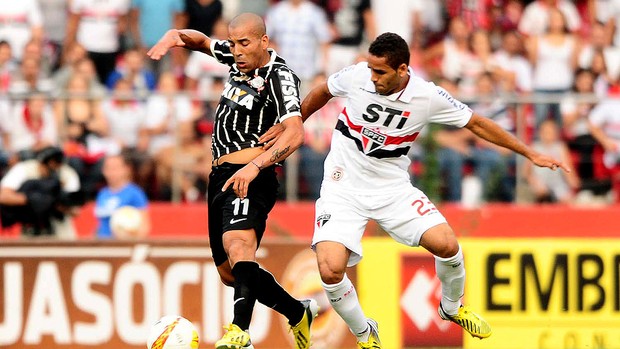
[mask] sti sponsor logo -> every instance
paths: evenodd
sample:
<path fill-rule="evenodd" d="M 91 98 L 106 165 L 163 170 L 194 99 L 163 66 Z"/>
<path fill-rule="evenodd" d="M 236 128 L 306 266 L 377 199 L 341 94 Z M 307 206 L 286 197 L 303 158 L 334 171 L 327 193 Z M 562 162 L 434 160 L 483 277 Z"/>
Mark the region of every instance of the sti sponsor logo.
<path fill-rule="evenodd" d="M 285 105 L 286 110 L 290 111 L 293 110 L 300 110 L 300 102 L 298 92 L 297 85 L 293 76 L 289 71 L 279 70 L 278 74 L 280 78 L 281 88 L 283 96 L 283 100 Z"/>
<path fill-rule="evenodd" d="M 370 123 L 380 123 L 384 127 L 394 127 L 397 129 L 402 129 L 404 126 L 410 115 L 410 111 L 404 111 L 388 107 L 384 108 L 378 104 L 371 104 L 367 106 L 365 114 L 361 114 L 364 120 Z M 392 122 L 396 122 L 396 126 L 393 126 Z"/>
<path fill-rule="evenodd" d="M 253 109 L 254 96 L 241 88 L 233 86 L 229 83 L 226 83 L 225 87 L 222 93 L 223 97 L 228 99 L 237 104 L 243 106 L 249 110 Z"/>

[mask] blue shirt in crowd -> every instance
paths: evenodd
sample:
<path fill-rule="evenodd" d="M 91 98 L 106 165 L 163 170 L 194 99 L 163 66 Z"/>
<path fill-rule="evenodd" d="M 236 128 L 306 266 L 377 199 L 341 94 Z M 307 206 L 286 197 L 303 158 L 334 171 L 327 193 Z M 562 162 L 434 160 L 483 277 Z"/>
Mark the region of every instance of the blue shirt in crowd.
<path fill-rule="evenodd" d="M 130 183 L 121 189 L 115 192 L 106 187 L 99 191 L 96 198 L 94 212 L 95 216 L 98 220 L 98 227 L 95 235 L 99 238 L 110 238 L 113 236 L 110 226 L 110 219 L 113 212 L 117 209 L 124 206 L 132 206 L 141 209 L 148 207 L 148 200 L 143 190 L 136 184 Z"/>

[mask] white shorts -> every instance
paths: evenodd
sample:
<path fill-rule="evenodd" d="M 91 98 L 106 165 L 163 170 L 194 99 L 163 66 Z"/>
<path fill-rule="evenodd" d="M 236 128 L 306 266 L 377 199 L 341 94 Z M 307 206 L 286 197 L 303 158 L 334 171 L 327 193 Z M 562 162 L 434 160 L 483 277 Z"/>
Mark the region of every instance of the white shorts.
<path fill-rule="evenodd" d="M 424 232 L 433 227 L 447 221 L 422 191 L 409 184 L 404 186 L 397 194 L 381 195 L 365 195 L 346 193 L 323 189 L 315 207 L 315 226 L 312 244 L 313 248 L 320 241 L 332 241 L 341 243 L 352 252 L 348 262 L 348 266 L 357 265 L 363 256 L 361 240 L 369 219 L 374 220 L 396 241 L 409 246 L 417 246 Z"/>

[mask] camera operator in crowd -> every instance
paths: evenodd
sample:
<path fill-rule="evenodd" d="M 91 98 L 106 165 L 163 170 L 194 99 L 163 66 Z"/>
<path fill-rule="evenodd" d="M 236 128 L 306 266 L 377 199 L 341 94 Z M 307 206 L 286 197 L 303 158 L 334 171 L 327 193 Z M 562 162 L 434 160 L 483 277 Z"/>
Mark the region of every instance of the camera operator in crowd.
<path fill-rule="evenodd" d="M 22 227 L 22 236 L 56 236 L 60 238 L 75 238 L 75 233 L 71 217 L 77 213 L 77 209 L 85 203 L 80 192 L 80 183 L 78 174 L 70 167 L 64 163 L 64 153 L 57 147 L 49 146 L 38 151 L 34 159 L 22 161 L 11 167 L 0 182 L 0 220 L 3 229 L 20 223 Z"/>

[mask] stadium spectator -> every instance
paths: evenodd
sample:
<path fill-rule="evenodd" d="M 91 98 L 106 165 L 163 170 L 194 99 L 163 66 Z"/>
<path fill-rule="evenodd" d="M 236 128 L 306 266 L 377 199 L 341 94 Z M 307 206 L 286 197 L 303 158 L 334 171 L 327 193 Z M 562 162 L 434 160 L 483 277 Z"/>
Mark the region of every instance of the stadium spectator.
<path fill-rule="evenodd" d="M 105 142 L 101 145 L 108 155 L 116 155 L 121 151 L 128 156 L 133 165 L 134 181 L 150 194 L 153 189 L 152 184 L 153 166 L 152 159 L 148 154 L 149 136 L 146 124 L 146 108 L 144 103 L 133 95 L 131 80 L 121 79 L 116 82 L 112 96 L 104 101 L 102 107 L 109 126 L 109 135 Z"/>
<path fill-rule="evenodd" d="M 10 126 L 10 118 L 9 118 L 11 106 L 11 102 L 6 96 L 0 99 L 0 179 L 4 174 L 6 168 L 11 164 L 10 161 L 15 162 L 16 158 L 12 157 L 10 151 L 10 139 L 6 135 Z"/>
<path fill-rule="evenodd" d="M 491 40 L 494 48 L 500 47 L 502 37 L 504 33 L 516 31 L 523 12 L 524 3 L 520 0 L 505 0 L 501 1 L 493 1 L 490 17 L 491 17 L 491 26 L 490 30 L 491 34 Z"/>
<path fill-rule="evenodd" d="M 3 137 L 9 145 L 8 151 L 20 160 L 32 159 L 37 151 L 49 146 L 54 146 L 58 145 L 58 132 L 55 114 L 50 104 L 46 95 L 40 93 L 36 93 L 29 96 L 26 100 L 16 102 L 11 106 L 10 111 L 3 122 L 4 126 L 4 133 Z"/>
<path fill-rule="evenodd" d="M 55 88 L 53 80 L 45 76 L 41 70 L 41 62 L 37 58 L 31 57 L 25 57 L 20 64 L 19 69 L 11 79 L 9 87 L 9 93 L 15 97 L 24 97 L 31 93 L 40 92 L 51 94 Z"/>
<path fill-rule="evenodd" d="M 443 18 L 444 8 L 443 1 L 409 0 L 391 0 L 388 7 L 384 5 L 387 4 L 379 1 L 372 1 L 372 8 L 376 22 L 377 27 L 376 32 L 393 32 L 402 36 L 406 41 L 410 43 L 415 30 L 420 30 L 424 27 L 433 31 L 443 27 Z"/>
<path fill-rule="evenodd" d="M 525 177 L 534 196 L 537 203 L 550 202 L 570 203 L 574 197 L 574 192 L 580 188 L 580 180 L 576 173 L 572 171 L 572 167 L 568 148 L 565 143 L 561 140 L 561 135 L 559 127 L 554 120 L 547 119 L 541 122 L 538 132 L 539 134 L 536 141 L 532 144 L 532 148 L 539 153 L 558 159 L 564 163 L 572 172 L 554 171 L 540 171 L 544 168 L 535 167 L 529 162 L 525 164 Z"/>
<path fill-rule="evenodd" d="M 563 126 L 562 133 L 566 141 L 570 151 L 574 154 L 574 161 L 577 173 L 582 182 L 583 189 L 591 190 L 598 186 L 595 176 L 595 149 L 597 142 L 590 133 L 588 117 L 592 110 L 596 104 L 594 101 L 582 101 L 578 98 L 594 98 L 594 87 L 595 75 L 591 70 L 585 69 L 578 69 L 576 73 L 574 85 L 571 94 L 562 99 L 560 106 L 563 122 Z"/>
<path fill-rule="evenodd" d="M 535 92 L 540 95 L 557 95 L 569 91 L 573 84 L 574 72 L 577 65 L 577 58 L 579 51 L 577 39 L 567 29 L 565 17 L 559 9 L 550 9 L 547 30 L 543 35 L 529 37 L 527 44 L 527 50 L 530 61 L 534 67 L 533 80 L 533 87 Z M 535 124 L 536 130 L 542 122 L 550 117 L 562 128 L 562 121 L 558 102 L 550 103 L 543 101 L 538 101 L 535 105 Z"/>
<path fill-rule="evenodd" d="M 221 0 L 185 0 L 185 10 L 184 19 L 182 23 L 182 27 L 199 31 L 208 36 L 213 34 L 213 29 L 218 21 L 222 20 L 223 10 L 223 6 Z"/>
<path fill-rule="evenodd" d="M 470 31 L 472 31 L 480 29 L 489 30 L 492 24 L 490 15 L 493 4 L 493 1 L 485 0 L 446 0 L 445 4 L 448 15 L 452 18 L 461 18 Z"/>
<path fill-rule="evenodd" d="M 453 81 L 458 81 L 462 74 L 462 65 L 471 58 L 471 53 L 469 41 L 470 39 L 470 32 L 464 22 L 459 18 L 451 18 L 449 25 L 449 32 L 441 41 L 433 45 L 425 52 L 424 59 L 426 69 L 431 79 L 438 78 L 444 78 Z"/>
<path fill-rule="evenodd" d="M 592 68 L 593 61 L 596 54 L 602 53 L 607 67 L 620 66 L 620 47 L 614 47 L 608 39 L 605 27 L 603 23 L 597 22 L 592 25 L 591 31 L 580 51 L 578 59 L 578 64 L 580 68 L 588 69 Z"/>
<path fill-rule="evenodd" d="M 101 172 L 102 162 L 107 151 L 100 146 L 109 132 L 108 122 L 103 112 L 100 99 L 90 95 L 89 77 L 76 72 L 71 77 L 66 87 L 66 97 L 56 101 L 55 108 L 60 130 L 60 142 L 67 159 L 67 163 L 78 172 L 84 193 L 89 200 L 94 197 L 103 180 Z"/>
<path fill-rule="evenodd" d="M 79 43 L 86 49 L 96 68 L 98 78 L 101 83 L 105 83 L 109 75 L 114 69 L 117 56 L 121 49 L 121 36 L 127 28 L 127 19 L 131 0 L 112 0 L 108 1 L 90 0 L 71 0 L 69 8 L 69 17 L 67 23 L 66 36 L 64 46 L 67 47 L 75 42 Z"/>
<path fill-rule="evenodd" d="M 581 23 L 581 19 L 578 11 L 574 3 L 568 0 L 535 0 L 526 6 L 520 20 L 518 28 L 520 32 L 527 36 L 539 36 L 545 34 L 550 24 L 552 10 L 558 10 L 563 15 L 566 28 L 567 31 L 574 32 L 580 29 Z"/>
<path fill-rule="evenodd" d="M 228 76 L 229 68 L 225 65 L 220 64 L 216 59 L 209 55 L 199 52 L 191 51 L 185 67 L 185 89 L 199 99 L 206 103 L 203 99 L 213 95 L 214 98 L 219 98 L 219 94 L 221 93 L 221 89 L 217 90 L 212 88 L 215 79 L 220 80 L 224 79 Z M 228 36 L 227 24 L 223 21 L 218 21 L 213 29 L 212 39 L 225 40 Z"/>
<path fill-rule="evenodd" d="M 511 179 L 511 164 L 514 165 L 512 153 L 502 148 L 478 138 L 466 129 L 451 127 L 446 127 L 436 132 L 435 137 L 437 143 L 440 147 L 438 154 L 440 169 L 446 185 L 444 197 L 449 202 L 461 202 L 463 198 L 463 182 L 469 170 L 482 183 L 482 189 L 476 201 L 495 199 L 502 198 L 503 202 L 512 200 L 514 191 L 514 183 Z M 514 134 L 514 123 L 506 105 L 498 99 L 493 78 L 489 72 L 480 76 L 477 82 L 475 95 L 480 98 L 478 102 L 471 104 L 472 111 L 491 119 L 507 132 Z"/>
<path fill-rule="evenodd" d="M 328 6 L 329 10 L 327 12 L 334 35 L 329 50 L 329 59 L 326 66 L 326 73 L 330 75 L 353 63 L 361 50 L 364 39 L 373 40 L 376 35 L 376 24 L 370 0 L 344 1 L 334 2 L 334 9 Z"/>
<path fill-rule="evenodd" d="M 159 38 L 169 29 L 182 27 L 183 15 L 185 11 L 185 0 L 132 0 L 132 5 L 130 13 L 130 24 L 132 28 L 131 32 L 133 36 L 134 44 L 138 47 L 138 51 L 142 52 L 156 44 Z M 159 61 L 149 60 L 147 64 L 157 77 L 163 72 L 170 70 L 175 71 L 182 70 L 182 65 L 181 56 L 177 53 L 183 51 L 173 51 L 172 59 L 166 59 Z"/>
<path fill-rule="evenodd" d="M 341 100 L 335 99 L 329 102 L 325 107 L 321 109 L 311 118 L 304 123 L 305 142 L 299 150 L 300 156 L 300 160 L 299 164 L 301 177 L 305 182 L 307 189 L 307 199 L 314 200 L 318 199 L 321 187 L 321 182 L 323 178 L 323 164 L 329 150 L 333 130 L 336 124 L 338 114 L 344 106 Z M 311 88 L 318 86 L 326 81 L 327 76 L 320 74 L 315 77 Z"/>
<path fill-rule="evenodd" d="M 533 76 L 532 65 L 525 56 L 524 47 L 520 34 L 514 31 L 508 31 L 503 34 L 502 43 L 502 48 L 493 54 L 495 65 L 492 70 L 495 75 L 498 79 L 499 90 L 503 92 L 509 92 L 528 93 L 532 91 L 533 85 Z"/>
<path fill-rule="evenodd" d="M 606 22 L 609 29 L 608 33 L 614 33 L 613 40 L 613 44 L 618 47 L 620 47 L 620 0 L 609 0 L 609 5 L 608 5 L 606 14 L 607 16 L 607 20 Z"/>
<path fill-rule="evenodd" d="M 325 12 L 309 0 L 283 0 L 269 9 L 265 18 L 267 33 L 270 38 L 272 46 L 276 49 L 281 57 L 285 57 L 288 64 L 301 80 L 301 90 L 302 96 L 307 92 L 312 80 L 317 73 L 326 71 L 331 35 Z"/>
<path fill-rule="evenodd" d="M 75 73 L 82 75 L 88 79 L 89 85 L 89 95 L 95 98 L 100 98 L 108 94 L 108 92 L 105 86 L 98 79 L 94 62 L 90 58 L 86 57 L 75 62 Z"/>
<path fill-rule="evenodd" d="M 51 59 L 50 55 L 44 52 L 45 49 L 42 41 L 30 40 L 24 47 L 23 51 L 22 60 L 29 58 L 33 58 L 39 61 L 41 75 L 46 78 L 51 76 L 53 63 Z"/>
<path fill-rule="evenodd" d="M 196 136 L 195 130 L 191 122 L 185 122 L 177 124 L 176 135 L 176 140 L 177 144 L 168 146 L 161 149 L 156 156 L 156 170 L 159 199 L 168 200 L 173 199 L 173 186 L 177 185 L 183 202 L 195 202 L 206 199 L 206 191 L 209 175 L 211 171 L 211 162 L 212 158 L 209 150 Z M 175 184 L 175 170 L 179 173 Z"/>
<path fill-rule="evenodd" d="M 12 79 L 16 73 L 18 67 L 12 58 L 11 47 L 7 41 L 3 40 L 0 43 L 0 93 L 6 94 L 8 92 Z"/>
<path fill-rule="evenodd" d="M 460 73 L 458 78 L 459 82 L 459 95 L 466 97 L 475 96 L 476 85 L 479 78 L 482 74 L 493 69 L 496 64 L 495 64 L 488 32 L 485 30 L 475 30 L 470 37 L 470 53 L 468 58 L 460 63 Z"/>
<path fill-rule="evenodd" d="M 589 116 L 589 128 L 592 135 L 604 149 L 603 162 L 610 174 L 613 185 L 613 192 L 615 196 L 615 201 L 620 203 L 620 115 L 618 111 L 620 107 L 620 93 L 616 92 L 609 94 L 611 98 L 603 100 L 593 108 Z"/>
<path fill-rule="evenodd" d="M 191 123 L 195 115 L 191 100 L 188 96 L 179 94 L 178 82 L 175 76 L 170 72 L 166 72 L 161 75 L 158 83 L 156 93 L 150 95 L 147 100 L 145 126 L 149 135 L 149 140 L 148 151 L 152 156 L 156 156 L 163 148 L 174 146 L 177 126 L 182 123 Z"/>
<path fill-rule="evenodd" d="M 94 214 L 97 219 L 98 223 L 95 234 L 97 238 L 106 239 L 117 237 L 110 226 L 110 221 L 112 216 L 117 209 L 127 206 L 135 207 L 140 210 L 142 217 L 138 232 L 131 232 L 133 237 L 145 237 L 150 232 L 150 217 L 148 209 L 148 200 L 146 195 L 140 186 L 136 185 L 132 180 L 132 167 L 131 160 L 121 154 L 117 155 L 106 156 L 103 163 L 103 175 L 107 184 L 97 194 L 95 201 Z"/>
<path fill-rule="evenodd" d="M 66 35 L 66 25 L 68 18 L 68 1 L 64 0 L 38 0 L 43 18 L 43 36 L 46 54 L 50 60 L 52 71 L 56 71 L 62 63 L 62 57 L 64 49 L 63 45 Z"/>
<path fill-rule="evenodd" d="M 9 169 L 0 182 L 0 211 L 2 228 L 6 228 L 16 224 L 21 224 L 23 236 L 54 236 L 65 239 L 73 239 L 76 235 L 71 217 L 77 213 L 77 208 L 84 203 L 80 193 L 80 184 L 78 175 L 72 168 L 63 163 L 63 155 L 61 149 L 54 147 L 44 147 L 37 152 L 36 158 L 19 162 Z"/>
<path fill-rule="evenodd" d="M 69 79 L 76 69 L 76 65 L 79 60 L 89 57 L 84 47 L 77 43 L 73 43 L 73 44 L 69 46 L 64 48 L 64 52 L 59 63 L 60 65 L 56 71 L 52 73 L 52 78 L 56 86 L 62 88 L 66 88 Z"/>
<path fill-rule="evenodd" d="M 0 1 L 0 40 L 8 41 L 12 49 L 11 51 L 13 56 L 17 61 L 21 61 L 25 45 L 32 40 L 42 43 L 43 35 L 43 17 L 37 0 L 21 0 L 19 1 Z"/>
<path fill-rule="evenodd" d="M 445 2 L 440 1 L 410 0 L 409 3 L 411 11 L 412 28 L 411 39 L 406 41 L 410 43 L 416 35 L 424 38 L 423 43 L 433 42 L 436 38 L 436 36 L 440 34 L 445 30 L 446 20 L 445 11 L 446 13 Z M 406 14 L 407 11 L 402 11 Z"/>
<path fill-rule="evenodd" d="M 122 79 L 130 82 L 132 86 L 132 91 L 139 96 L 146 96 L 149 92 L 154 90 L 156 86 L 157 80 L 156 76 L 150 70 L 145 67 L 145 56 L 137 49 L 128 49 L 122 56 L 122 58 L 117 61 L 115 70 L 111 72 L 106 81 L 106 85 L 111 91 L 116 85 L 117 81 Z"/>

